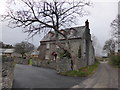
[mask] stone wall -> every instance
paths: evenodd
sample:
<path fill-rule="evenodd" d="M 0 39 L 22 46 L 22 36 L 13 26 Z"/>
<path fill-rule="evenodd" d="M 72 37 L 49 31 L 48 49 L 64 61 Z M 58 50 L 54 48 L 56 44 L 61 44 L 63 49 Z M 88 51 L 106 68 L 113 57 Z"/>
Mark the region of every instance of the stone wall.
<path fill-rule="evenodd" d="M 71 60 L 65 57 L 65 58 L 62 59 L 57 61 L 57 71 L 60 72 L 64 72 L 72 70 L 71 69 Z"/>
<path fill-rule="evenodd" d="M 28 65 L 29 63 L 29 59 L 17 58 L 16 57 L 14 61 L 16 62 L 14 63 L 21 64 Z"/>
<path fill-rule="evenodd" d="M 3 57 L 2 60 L 2 88 L 12 88 L 13 80 L 14 72 L 14 68 L 15 64 L 13 59 L 11 58 Z"/>
<path fill-rule="evenodd" d="M 64 72 L 72 70 L 71 69 L 71 60 L 66 57 L 62 58 L 64 59 L 59 59 L 55 61 L 48 61 L 50 60 L 46 61 L 48 60 L 44 61 L 46 60 L 42 61 L 38 60 L 33 60 L 33 64 L 31 65 L 40 67 L 51 68 L 57 70 L 57 72 Z M 81 66 L 80 62 L 80 58 L 77 58 L 77 68 L 80 68 Z"/>
<path fill-rule="evenodd" d="M 56 71 L 57 65 L 56 61 L 46 61 L 34 60 L 33 58 L 33 64 L 31 65 L 35 66 L 42 67 L 55 69 Z"/>

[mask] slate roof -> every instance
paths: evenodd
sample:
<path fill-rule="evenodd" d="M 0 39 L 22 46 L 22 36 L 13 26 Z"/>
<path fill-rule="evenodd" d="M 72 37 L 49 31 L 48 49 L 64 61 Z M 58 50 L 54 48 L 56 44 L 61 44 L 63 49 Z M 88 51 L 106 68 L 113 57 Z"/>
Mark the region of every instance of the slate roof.
<path fill-rule="evenodd" d="M 85 32 L 86 26 L 82 26 L 80 27 L 76 27 L 68 28 L 61 31 L 65 31 L 65 36 L 66 34 L 68 38 L 71 39 L 72 37 L 72 39 L 76 38 L 80 38 L 83 37 L 83 33 Z M 50 35 L 48 34 L 46 35 L 45 35 L 41 41 L 46 41 L 55 40 L 55 35 L 52 37 L 48 36 Z M 74 34 L 70 34 L 70 31 L 73 30 L 76 32 Z M 64 39 L 62 35 L 59 35 L 59 39 Z M 54 33 L 56 32 L 52 31 L 53 34 L 56 34 Z"/>
<path fill-rule="evenodd" d="M 14 51 L 14 49 L 6 49 L 0 48 L 0 53 L 13 53 Z"/>

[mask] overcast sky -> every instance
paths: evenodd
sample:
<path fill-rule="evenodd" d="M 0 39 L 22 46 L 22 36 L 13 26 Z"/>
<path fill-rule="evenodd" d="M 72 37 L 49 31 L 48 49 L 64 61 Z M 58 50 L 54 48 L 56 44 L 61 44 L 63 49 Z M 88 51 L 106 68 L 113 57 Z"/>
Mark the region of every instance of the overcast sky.
<path fill-rule="evenodd" d="M 87 19 L 88 19 L 90 23 L 90 26 L 91 34 L 94 34 L 97 38 L 101 46 L 103 46 L 105 41 L 110 38 L 110 30 L 111 32 L 110 23 L 116 18 L 118 11 L 118 0 L 90 0 L 93 1 L 93 7 L 87 7 L 88 11 L 89 9 L 90 15 L 88 16 L 86 16 L 82 18 L 80 16 L 80 19 L 77 26 L 81 26 L 82 24 L 82 27 Z M 26 41 L 28 37 L 27 34 L 23 33 L 21 28 L 13 29 L 7 27 L 5 23 L 1 22 L 0 23 L 0 28 L 1 38 L 4 43 L 11 44 L 13 45 L 17 43 L 22 41 Z M 37 37 L 36 35 L 33 39 L 27 40 L 32 43 L 36 46 L 39 46 L 40 43 L 39 43 L 42 37 L 41 35 L 37 35 Z M 4 11 L 5 5 L 4 0 L 0 0 L 0 13 L 4 13 Z"/>

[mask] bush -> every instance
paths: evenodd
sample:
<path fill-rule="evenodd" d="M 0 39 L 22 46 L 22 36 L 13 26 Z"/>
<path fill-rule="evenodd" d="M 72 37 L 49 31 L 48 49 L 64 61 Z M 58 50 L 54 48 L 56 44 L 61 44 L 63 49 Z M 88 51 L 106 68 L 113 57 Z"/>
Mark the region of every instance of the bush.
<path fill-rule="evenodd" d="M 66 57 L 70 58 L 70 53 L 67 51 L 65 50 L 61 53 L 60 54 L 59 56 L 62 60 L 65 56 Z"/>
<path fill-rule="evenodd" d="M 116 56 L 118 55 L 114 56 L 111 56 L 110 59 L 110 64 L 114 65 L 120 68 L 120 56 Z"/>

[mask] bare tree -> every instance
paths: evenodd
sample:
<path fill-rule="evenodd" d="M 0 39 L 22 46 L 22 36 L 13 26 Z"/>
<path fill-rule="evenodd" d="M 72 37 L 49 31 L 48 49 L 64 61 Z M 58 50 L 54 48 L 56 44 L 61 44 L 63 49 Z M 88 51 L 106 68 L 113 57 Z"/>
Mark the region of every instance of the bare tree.
<path fill-rule="evenodd" d="M 116 44 L 118 45 L 118 52 L 120 52 L 120 16 L 119 13 L 116 19 L 112 21 L 111 25 L 112 29 L 112 34 L 113 38 L 117 39 L 116 40 Z"/>
<path fill-rule="evenodd" d="M 53 0 L 50 2 L 51 1 L 35 0 L 21 0 L 22 5 L 23 7 L 16 9 L 18 8 L 10 8 L 11 4 L 8 9 L 7 14 L 2 16 L 4 19 L 9 21 L 9 26 L 16 27 L 21 27 L 25 28 L 24 32 L 30 34 L 28 35 L 32 37 L 38 33 L 40 34 L 42 32 L 47 30 L 47 33 L 50 30 L 52 30 L 56 32 L 56 43 L 61 49 L 66 50 L 69 52 L 72 60 L 73 66 L 72 66 L 73 68 L 71 69 L 76 69 L 76 58 L 72 50 L 71 51 L 71 46 L 70 44 L 67 36 L 59 31 L 60 29 L 64 27 L 69 26 L 72 24 L 75 24 L 77 17 L 80 17 L 86 15 L 84 14 L 88 14 L 82 9 L 86 6 L 90 6 L 90 2 L 85 2 L 85 0 L 82 0 L 74 2 L 75 1 L 71 2 L 64 0 L 66 1 L 61 1 Z M 62 35 L 66 40 L 67 47 L 65 47 L 60 43 L 58 35 Z M 14 5 L 18 5 L 15 3 L 19 2 L 18 0 L 15 2 L 15 0 L 14 1 Z M 11 3 L 12 5 L 12 2 Z"/>
<path fill-rule="evenodd" d="M 120 34 L 120 15 L 118 15 L 116 19 L 113 20 L 111 24 L 112 30 L 112 36 L 116 38 L 118 38 L 118 37 Z"/>
<path fill-rule="evenodd" d="M 34 45 L 30 43 L 26 42 L 20 42 L 22 43 L 17 43 L 15 46 L 15 52 L 16 52 L 22 55 L 22 57 L 26 56 L 24 55 L 31 52 L 34 50 Z"/>
<path fill-rule="evenodd" d="M 104 46 L 103 49 L 104 50 L 107 52 L 108 56 L 112 55 L 115 51 L 115 47 L 116 49 L 115 44 L 116 44 L 115 40 L 111 39 L 110 39 L 106 41 Z"/>

